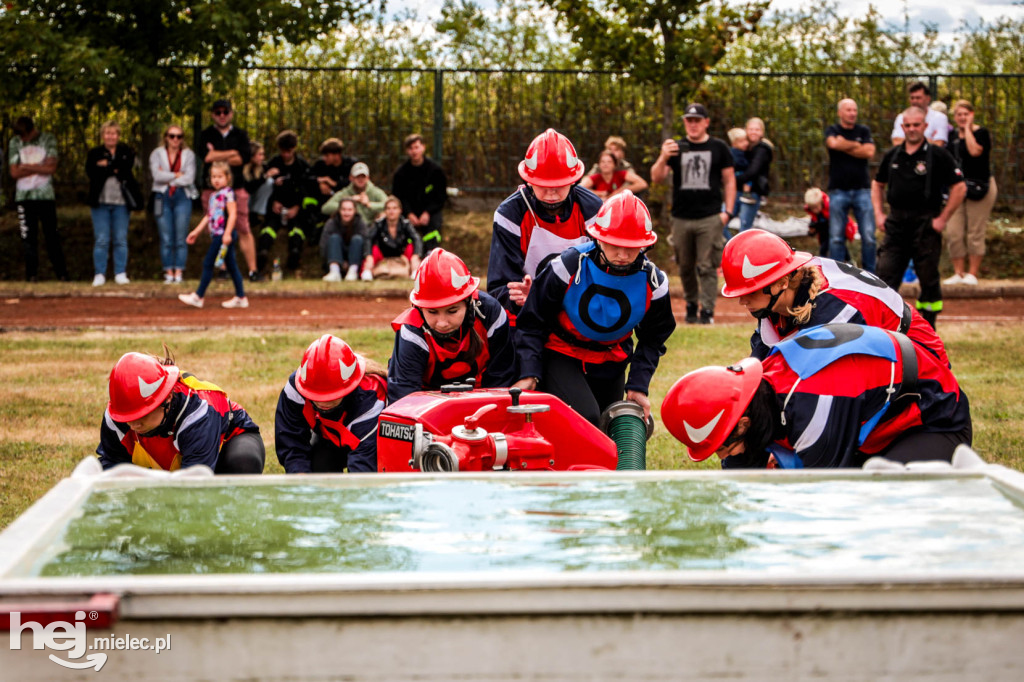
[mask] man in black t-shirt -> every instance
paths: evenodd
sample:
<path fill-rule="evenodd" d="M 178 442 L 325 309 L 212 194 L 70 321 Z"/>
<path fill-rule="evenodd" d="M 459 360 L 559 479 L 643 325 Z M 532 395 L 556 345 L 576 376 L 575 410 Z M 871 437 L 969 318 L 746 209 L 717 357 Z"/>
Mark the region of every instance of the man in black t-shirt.
<path fill-rule="evenodd" d="M 837 105 L 838 122 L 826 128 L 824 135 L 830 163 L 828 191 L 830 206 L 829 229 L 829 256 L 838 261 L 848 261 L 845 232 L 849 211 L 853 211 L 861 236 L 861 265 L 863 269 L 873 273 L 876 269 L 876 227 L 871 199 L 871 184 L 868 165 L 876 150 L 870 131 L 866 126 L 857 123 L 858 112 L 857 103 L 852 99 L 843 99 Z"/>
<path fill-rule="evenodd" d="M 343 155 L 344 143 L 338 138 L 331 137 L 324 141 L 319 148 L 320 158 L 312 166 L 311 175 L 316 191 L 312 196 L 318 202 L 316 212 L 319 213 L 320 209 L 333 195 L 347 186 L 350 182 L 349 176 L 357 159 Z"/>
<path fill-rule="evenodd" d="M 409 158 L 393 175 L 392 193 L 401 200 L 404 215 L 420 234 L 424 243 L 423 256 L 426 257 L 432 249 L 438 247 L 441 240 L 442 212 L 447 196 L 447 184 L 446 175 L 440 165 L 425 155 L 426 148 L 421 135 L 412 133 L 403 140 L 403 147 Z"/>
<path fill-rule="evenodd" d="M 934 327 L 943 306 L 938 267 L 942 246 L 942 232 L 950 216 L 963 201 L 966 191 L 961 171 L 949 151 L 925 141 L 925 113 L 918 108 L 912 106 L 903 113 L 904 143 L 889 150 L 883 158 L 871 188 L 875 218 L 886 234 L 880 250 L 878 275 L 887 285 L 898 291 L 903 275 L 910 260 L 914 261 L 921 289 L 916 306 L 923 317 Z M 891 214 L 887 217 L 884 212 L 883 191 L 885 187 Z M 948 188 L 949 198 L 943 207 L 943 188 Z"/>
<path fill-rule="evenodd" d="M 660 154 L 651 171 L 652 183 L 664 183 L 671 173 L 673 183 L 671 243 L 679 266 L 687 307 L 686 323 L 713 324 L 714 307 L 718 291 L 717 269 L 720 264 L 724 240 L 721 228 L 734 216 L 722 208 L 735 206 L 736 187 L 732 152 L 726 143 L 708 135 L 709 118 L 706 108 L 701 104 L 689 104 L 683 117 L 688 138 L 681 143 L 668 139 L 663 142 Z"/>
<path fill-rule="evenodd" d="M 214 123 L 200 133 L 199 148 L 196 153 L 203 159 L 202 204 L 205 214 L 209 198 L 213 193 L 209 180 L 210 165 L 217 161 L 226 161 L 232 169 L 232 185 L 236 199 L 236 217 L 235 230 L 238 246 L 246 261 L 251 282 L 259 278 L 257 273 L 255 242 L 249 224 L 249 195 L 244 186 L 242 168 L 251 159 L 251 144 L 246 132 L 232 125 L 234 114 L 230 100 L 218 99 L 212 104 L 211 111 Z"/>
<path fill-rule="evenodd" d="M 278 135 L 276 142 L 279 153 L 267 163 L 266 177 L 274 180 L 266 226 L 260 232 L 258 248 L 258 267 L 261 272 L 269 260 L 269 254 L 280 231 L 288 233 L 288 251 L 287 268 L 294 272 L 299 271 L 303 246 L 307 238 L 306 231 L 309 227 L 305 212 L 301 211 L 304 199 L 309 195 L 310 165 L 297 153 L 298 137 L 292 130 L 285 130 Z"/>

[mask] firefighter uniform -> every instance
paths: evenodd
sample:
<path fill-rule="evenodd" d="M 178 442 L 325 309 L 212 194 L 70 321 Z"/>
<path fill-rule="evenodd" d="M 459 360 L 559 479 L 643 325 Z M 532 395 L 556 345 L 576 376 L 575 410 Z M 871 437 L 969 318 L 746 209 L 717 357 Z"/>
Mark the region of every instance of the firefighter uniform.
<path fill-rule="evenodd" d="M 921 288 L 916 307 L 928 322 L 934 326 L 937 314 L 942 311 L 943 304 L 938 266 L 942 248 L 942 235 L 932 227 L 932 220 L 941 213 L 943 205 L 943 193 L 952 186 L 963 181 L 962 174 L 955 160 L 947 150 L 925 142 L 912 154 L 907 154 L 903 144 L 894 147 L 885 154 L 875 177 L 876 182 L 887 186 L 886 198 L 891 208 L 884 225 L 885 236 L 879 251 L 878 276 L 897 292 L 910 259 L 914 261 Z"/>

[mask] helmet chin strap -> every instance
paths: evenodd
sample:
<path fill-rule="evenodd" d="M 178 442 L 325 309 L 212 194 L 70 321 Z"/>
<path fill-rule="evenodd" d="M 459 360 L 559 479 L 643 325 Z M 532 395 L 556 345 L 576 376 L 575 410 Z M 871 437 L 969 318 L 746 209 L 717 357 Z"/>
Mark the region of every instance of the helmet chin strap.
<path fill-rule="evenodd" d="M 769 296 L 769 302 L 765 307 L 751 312 L 751 313 L 756 319 L 761 320 L 768 318 L 773 312 L 773 310 L 779 299 L 789 286 L 783 288 L 778 293 L 774 294 L 771 293 L 771 287 L 767 286 L 761 292 Z"/>
<path fill-rule="evenodd" d="M 596 243 L 596 250 L 598 254 L 597 264 L 611 274 L 622 275 L 627 275 L 632 274 L 641 270 L 643 266 L 643 260 L 644 250 L 642 249 L 634 261 L 626 265 L 617 265 L 612 263 L 606 256 L 600 243 Z"/>
<path fill-rule="evenodd" d="M 426 321 L 426 317 L 423 315 L 422 310 L 417 307 L 424 321 L 424 331 L 440 342 L 445 342 L 455 338 L 460 341 L 464 331 L 471 328 L 476 310 L 473 300 L 467 300 L 467 310 L 462 324 L 457 328 L 445 333 L 440 332 L 432 328 Z"/>

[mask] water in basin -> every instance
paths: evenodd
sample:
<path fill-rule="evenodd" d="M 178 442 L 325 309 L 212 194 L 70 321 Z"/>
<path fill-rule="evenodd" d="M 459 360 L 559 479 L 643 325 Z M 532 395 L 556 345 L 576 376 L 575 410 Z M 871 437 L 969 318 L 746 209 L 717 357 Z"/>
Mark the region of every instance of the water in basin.
<path fill-rule="evenodd" d="M 138 487 L 93 492 L 35 570 L 41 576 L 310 572 L 451 571 L 757 570 L 818 575 L 860 570 L 899 571 L 1017 569 L 1024 563 L 1024 511 L 985 478 L 778 480 L 618 480 L 584 479 L 563 483 L 495 475 L 494 479 L 435 479 L 353 486 L 328 482 L 200 487 Z"/>

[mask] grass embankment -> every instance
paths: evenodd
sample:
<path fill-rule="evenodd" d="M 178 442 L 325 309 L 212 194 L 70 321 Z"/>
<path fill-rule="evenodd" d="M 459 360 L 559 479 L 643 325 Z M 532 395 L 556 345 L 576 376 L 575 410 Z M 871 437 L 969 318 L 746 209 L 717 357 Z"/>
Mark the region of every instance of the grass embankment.
<path fill-rule="evenodd" d="M 273 448 L 273 420 L 278 394 L 288 374 L 296 368 L 304 349 L 317 333 L 262 333 L 254 331 L 225 331 L 212 333 L 134 334 L 112 337 L 104 332 L 39 334 L 13 333 L 0 336 L 0 469 L 0 529 L 8 524 L 95 449 L 107 394 L 106 379 L 115 360 L 130 349 L 160 354 L 162 340 L 168 342 L 181 366 L 219 385 L 250 412 L 263 431 L 268 451 L 267 473 L 281 473 Z M 971 399 L 976 448 L 987 460 L 1024 470 L 1024 433 L 1019 426 L 1024 420 L 1024 373 L 1016 354 L 1024 324 L 949 324 L 941 327 L 957 375 Z M 708 364 L 728 364 L 745 355 L 750 330 L 745 326 L 710 328 L 687 327 L 675 333 L 650 390 L 657 417 L 662 398 L 673 382 L 686 371 Z M 718 468 L 717 458 L 699 465 L 689 461 L 681 447 L 659 423 L 646 457 L 649 469 Z M 344 333 L 347 341 L 373 359 L 386 362 L 394 340 L 389 330 L 357 330 Z"/>

